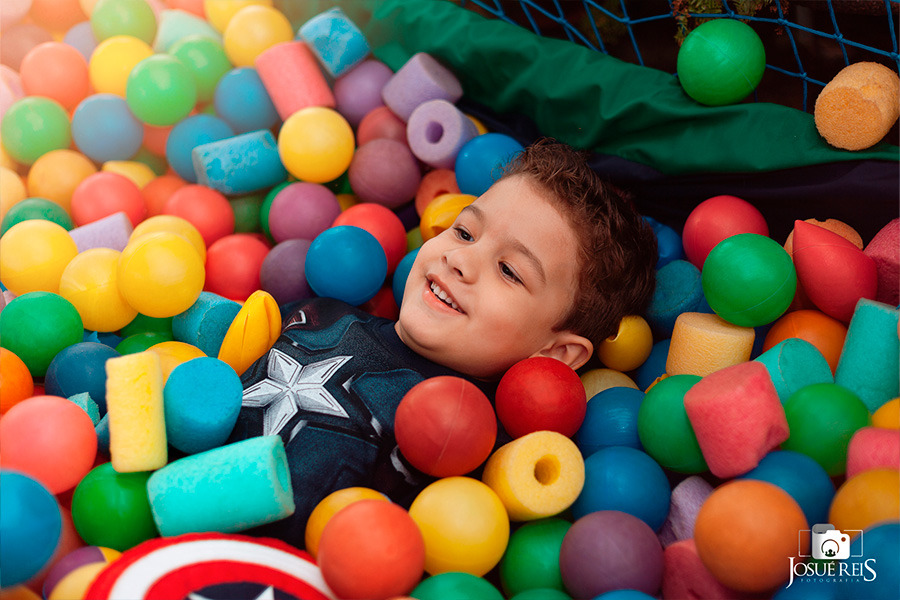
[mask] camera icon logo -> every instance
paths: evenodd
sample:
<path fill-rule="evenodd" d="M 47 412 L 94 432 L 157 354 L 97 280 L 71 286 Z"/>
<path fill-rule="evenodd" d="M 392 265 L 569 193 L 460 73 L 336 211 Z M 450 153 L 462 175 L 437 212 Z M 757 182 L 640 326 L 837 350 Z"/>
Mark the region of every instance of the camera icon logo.
<path fill-rule="evenodd" d="M 837 559 L 842 560 L 850 557 L 850 536 L 842 531 L 835 529 L 833 525 L 829 524 L 816 524 L 812 527 L 811 534 L 811 553 L 813 559 L 819 559 L 830 560 Z"/>

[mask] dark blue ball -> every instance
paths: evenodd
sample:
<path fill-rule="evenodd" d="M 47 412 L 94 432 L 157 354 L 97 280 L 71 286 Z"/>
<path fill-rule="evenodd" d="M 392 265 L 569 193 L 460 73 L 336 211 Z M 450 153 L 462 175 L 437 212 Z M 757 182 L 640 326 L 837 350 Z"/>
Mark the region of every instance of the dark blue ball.
<path fill-rule="evenodd" d="M 487 133 L 475 137 L 461 147 L 455 162 L 455 172 L 458 186 L 462 193 L 480 196 L 499 178 L 504 167 L 514 156 L 523 150 L 523 146 L 513 138 L 504 134 L 496 133 Z"/>
<path fill-rule="evenodd" d="M 637 426 L 639 409 L 644 396 L 644 392 L 628 387 L 612 387 L 597 393 L 588 402 L 584 421 L 575 435 L 575 441 L 584 456 L 589 456 L 601 448 L 613 446 L 625 446 L 636 449 L 642 449 Z"/>
<path fill-rule="evenodd" d="M 105 363 L 110 358 L 119 357 L 120 353 L 105 344 L 94 342 L 80 342 L 63 349 L 52 359 L 45 376 L 45 392 L 49 395 L 54 395 L 68 398 L 73 395 L 85 392 L 97 403 L 101 416 L 106 413 L 106 376 Z"/>
<path fill-rule="evenodd" d="M 822 466 L 809 456 L 795 451 L 778 450 L 769 453 L 761 459 L 757 467 L 741 476 L 741 478 L 765 481 L 781 488 L 791 496 L 800 506 L 810 526 L 819 523 L 827 523 L 830 505 L 835 492 L 835 487 L 830 477 Z"/>
<path fill-rule="evenodd" d="M 317 296 L 335 298 L 352 305 L 357 306 L 372 298 L 379 290 L 384 283 L 387 273 L 387 259 L 383 248 L 376 238 L 367 231 L 355 226 L 343 225 L 329 228 L 317 236 L 306 253 L 305 270 L 308 283 Z"/>
<path fill-rule="evenodd" d="M 406 255 L 398 264 L 393 275 L 392 282 L 392 292 L 397 306 L 401 306 L 406 283 L 413 264 L 419 250 L 418 247 Z"/>

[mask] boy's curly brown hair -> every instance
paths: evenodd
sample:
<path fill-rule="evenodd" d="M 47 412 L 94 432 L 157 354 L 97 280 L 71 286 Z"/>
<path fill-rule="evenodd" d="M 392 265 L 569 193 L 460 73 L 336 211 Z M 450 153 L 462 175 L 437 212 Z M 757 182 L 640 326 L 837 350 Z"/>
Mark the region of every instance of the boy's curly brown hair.
<path fill-rule="evenodd" d="M 505 165 L 502 176 L 524 175 L 534 184 L 547 191 L 551 200 L 568 220 L 580 242 L 577 285 L 570 310 L 556 327 L 557 331 L 568 330 L 585 337 L 596 346 L 605 339 L 617 333 L 620 320 L 627 315 L 643 315 L 650 301 L 655 285 L 655 266 L 658 258 L 655 234 L 642 218 L 628 195 L 603 179 L 587 163 L 587 153 L 550 138 L 542 138 L 529 146 Z"/>

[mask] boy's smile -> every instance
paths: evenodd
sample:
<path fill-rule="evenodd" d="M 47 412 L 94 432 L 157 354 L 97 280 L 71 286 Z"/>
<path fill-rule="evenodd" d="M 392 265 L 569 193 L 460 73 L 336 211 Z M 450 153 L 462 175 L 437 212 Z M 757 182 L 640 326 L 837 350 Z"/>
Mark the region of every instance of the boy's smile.
<path fill-rule="evenodd" d="M 500 181 L 460 213 L 452 227 L 425 243 L 420 250 L 408 277 L 396 331 L 404 343 L 430 360 L 476 377 L 498 376 L 519 360 L 538 354 L 548 354 L 566 333 L 554 331 L 554 327 L 563 320 L 571 307 L 576 279 L 578 248 L 574 231 L 565 218 L 525 176 L 514 176 Z"/>

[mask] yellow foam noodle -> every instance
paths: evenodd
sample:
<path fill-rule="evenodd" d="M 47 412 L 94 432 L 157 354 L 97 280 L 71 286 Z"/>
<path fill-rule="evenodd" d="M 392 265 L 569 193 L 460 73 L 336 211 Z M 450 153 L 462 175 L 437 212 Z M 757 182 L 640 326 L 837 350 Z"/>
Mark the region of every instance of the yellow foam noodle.
<path fill-rule="evenodd" d="M 666 364 L 666 375 L 691 374 L 702 377 L 726 367 L 748 361 L 750 358 L 755 336 L 754 328 L 733 325 L 713 313 L 683 313 L 676 318 Z"/>
<path fill-rule="evenodd" d="M 168 460 L 163 398 L 163 375 L 159 356 L 153 352 L 145 351 L 109 359 L 106 363 L 106 395 L 109 424 L 111 462 L 114 469 L 119 472 L 137 472 L 154 470 L 165 466 Z"/>
<path fill-rule="evenodd" d="M 488 460 L 481 479 L 500 497 L 512 521 L 526 521 L 553 516 L 569 508 L 581 492 L 585 478 L 584 461 L 580 451 L 571 439 L 555 431 L 536 431 L 516 439 L 499 448 Z"/>
<path fill-rule="evenodd" d="M 596 368 L 583 373 L 580 378 L 585 389 L 588 401 L 595 395 L 607 389 L 614 387 L 626 387 L 638 389 L 637 384 L 627 375 L 617 370 L 608 368 Z"/>
<path fill-rule="evenodd" d="M 264 291 L 258 290 L 249 296 L 229 327 L 219 351 L 218 359 L 230 365 L 240 375 L 271 348 L 277 340 L 281 332 L 281 317 L 278 305 L 272 296 Z"/>

